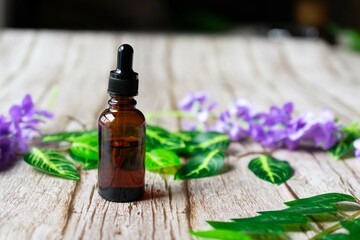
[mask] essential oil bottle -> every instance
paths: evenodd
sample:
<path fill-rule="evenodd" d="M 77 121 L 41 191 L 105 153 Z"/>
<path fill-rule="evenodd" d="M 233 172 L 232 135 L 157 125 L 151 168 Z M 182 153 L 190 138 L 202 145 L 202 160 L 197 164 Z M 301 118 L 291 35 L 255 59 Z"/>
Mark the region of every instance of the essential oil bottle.
<path fill-rule="evenodd" d="M 136 200 L 142 197 L 144 193 L 144 183 L 145 171 L 144 167 L 145 149 L 145 133 L 146 125 L 144 116 L 139 110 L 135 108 L 137 102 L 134 98 L 138 93 L 138 74 L 132 70 L 132 66 L 134 50 L 129 44 L 123 44 L 118 48 L 117 68 L 110 72 L 108 91 L 110 98 L 108 102 L 109 107 L 100 115 L 98 122 L 99 147 L 98 186 L 98 191 L 101 197 L 107 200 L 117 202 L 128 202 Z"/>

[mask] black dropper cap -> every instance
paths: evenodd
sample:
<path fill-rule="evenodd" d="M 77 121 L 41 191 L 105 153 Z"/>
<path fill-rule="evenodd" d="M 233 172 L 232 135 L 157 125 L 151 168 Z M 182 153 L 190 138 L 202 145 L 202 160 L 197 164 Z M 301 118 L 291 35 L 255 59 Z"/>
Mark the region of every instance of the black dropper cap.
<path fill-rule="evenodd" d="M 134 51 L 132 47 L 127 44 L 122 44 L 118 49 L 117 68 L 111 71 L 110 74 L 108 88 L 108 93 L 113 96 L 119 96 L 123 97 L 136 96 L 138 93 L 138 73 L 134 72 L 132 68 L 133 62 L 133 57 Z"/>

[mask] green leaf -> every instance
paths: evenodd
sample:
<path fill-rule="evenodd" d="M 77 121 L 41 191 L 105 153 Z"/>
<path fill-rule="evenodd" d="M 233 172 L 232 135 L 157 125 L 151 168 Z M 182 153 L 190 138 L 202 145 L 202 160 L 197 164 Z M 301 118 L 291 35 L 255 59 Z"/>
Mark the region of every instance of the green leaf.
<path fill-rule="evenodd" d="M 189 131 L 181 130 L 183 131 L 179 131 L 172 133 L 175 134 L 177 136 L 182 139 L 185 144 L 189 144 L 194 138 L 196 136 L 200 134 L 202 132 L 196 131 Z"/>
<path fill-rule="evenodd" d="M 357 31 L 353 29 L 347 29 L 345 30 L 344 30 L 343 34 L 346 38 L 346 43 L 351 50 L 355 51 L 360 52 L 360 32 Z"/>
<path fill-rule="evenodd" d="M 92 137 L 97 136 L 97 131 L 96 129 L 92 129 L 94 130 L 80 131 L 65 132 L 55 133 L 57 134 L 44 135 L 42 138 L 42 142 L 49 142 L 66 141 L 71 142 L 75 141 L 79 138 L 85 137 Z"/>
<path fill-rule="evenodd" d="M 184 131 L 183 132 L 179 132 L 175 134 L 179 134 L 184 141 L 185 139 L 186 147 L 178 150 L 178 153 L 182 155 L 189 156 L 193 155 L 199 152 L 199 151 L 219 149 L 220 150 L 226 149 L 230 145 L 231 141 L 229 137 L 225 134 L 217 132 L 197 132 L 193 133 Z"/>
<path fill-rule="evenodd" d="M 251 222 L 247 223 L 231 222 L 226 222 L 208 221 L 208 224 L 212 226 L 213 228 L 218 229 L 236 231 L 238 231 L 251 234 L 280 234 L 284 233 L 284 229 L 282 226 L 270 223 L 271 222 L 266 222 L 262 223 L 258 222 L 251 223 Z"/>
<path fill-rule="evenodd" d="M 358 236 L 356 237 L 350 237 L 349 235 L 341 233 L 337 233 L 339 234 L 335 234 L 327 235 L 321 238 L 321 240 L 358 240 Z"/>
<path fill-rule="evenodd" d="M 154 149 L 149 152 L 146 152 L 146 156 L 145 165 L 146 169 L 150 170 L 157 169 L 165 168 L 180 165 L 181 163 L 180 159 L 176 154 L 176 153 L 170 150 L 164 149 Z"/>
<path fill-rule="evenodd" d="M 98 139 L 97 137 L 93 137 L 83 136 L 85 137 L 77 138 L 75 142 L 73 142 L 69 151 L 69 152 L 71 156 L 76 156 L 83 159 L 96 160 L 98 160 Z"/>
<path fill-rule="evenodd" d="M 350 221 L 341 221 L 340 223 L 344 228 L 348 230 L 350 235 L 355 235 L 360 236 L 360 219 L 354 219 Z"/>
<path fill-rule="evenodd" d="M 262 213 L 262 215 L 254 217 L 249 218 L 233 219 L 232 220 L 236 222 L 243 223 L 254 223 L 258 222 L 262 223 L 267 222 L 275 224 L 304 224 L 308 223 L 309 219 L 305 216 L 299 214 L 283 212 L 284 211 L 273 211 L 275 212 L 267 213 Z"/>
<path fill-rule="evenodd" d="M 253 239 L 249 236 L 243 233 L 234 231 L 224 230 L 211 230 L 207 231 L 204 231 L 190 232 L 190 234 L 196 237 L 207 238 L 213 239 L 232 240 L 249 240 Z"/>
<path fill-rule="evenodd" d="M 345 201 L 356 202 L 356 198 L 355 198 L 352 196 L 346 194 L 338 193 L 325 193 L 327 194 L 323 194 L 307 198 L 304 198 L 292 201 L 287 202 L 283 203 L 286 204 L 288 206 L 292 206 L 308 204 L 319 204 L 334 203 L 341 202 Z"/>
<path fill-rule="evenodd" d="M 174 179 L 177 180 L 181 180 L 199 178 L 211 176 L 215 175 L 222 167 L 224 163 L 225 155 L 224 153 L 216 149 L 215 150 L 205 151 L 200 153 L 192 158 L 181 168 L 176 172 Z"/>
<path fill-rule="evenodd" d="M 353 152 L 354 151 L 353 142 L 355 139 L 354 140 L 347 138 L 343 138 L 345 139 L 341 140 L 334 146 L 328 150 L 327 150 L 335 160 L 339 160 L 343 158 L 345 156 Z"/>
<path fill-rule="evenodd" d="M 53 150 L 43 150 L 36 148 L 32 148 L 32 150 L 24 156 L 24 160 L 29 164 L 34 167 L 44 172 L 64 178 L 74 180 L 79 180 L 80 177 L 74 164 L 70 161 L 63 155 L 57 151 Z"/>
<path fill-rule="evenodd" d="M 338 210 L 337 209 L 336 205 L 332 204 L 316 204 L 310 203 L 312 204 L 307 204 L 294 206 L 283 210 L 284 212 L 295 213 L 306 215 L 310 215 L 328 213 L 335 212 Z"/>
<path fill-rule="evenodd" d="M 289 208 L 277 211 L 272 211 L 258 212 L 261 214 L 272 214 L 278 212 L 292 213 L 296 214 L 309 215 L 321 214 L 328 213 L 337 212 L 338 209 L 337 209 L 336 205 L 332 204 L 318 204 L 308 203 L 310 204 L 306 204 L 293 206 Z"/>
<path fill-rule="evenodd" d="M 94 162 L 95 161 L 89 161 L 84 164 L 82 169 L 85 170 L 89 170 L 98 169 L 98 161 Z"/>
<path fill-rule="evenodd" d="M 252 239 L 289 239 L 285 233 L 292 232 L 304 232 L 315 229 L 309 223 L 311 219 L 315 222 L 325 216 L 320 222 L 339 221 L 341 218 L 338 214 L 336 218 L 329 218 L 329 216 L 335 216 L 333 213 L 341 211 L 335 203 L 347 201 L 353 202 L 357 199 L 349 195 L 338 193 L 329 193 L 292 201 L 287 203 L 293 205 L 286 209 L 275 211 L 258 212 L 262 215 L 248 218 L 236 219 L 232 219 L 233 222 L 207 221 L 215 230 L 228 231 L 236 233 L 248 234 Z M 359 239 L 360 233 L 360 219 L 355 219 L 351 220 L 346 220 L 332 226 L 317 234 L 313 239 L 340 240 L 355 240 Z M 194 235 L 199 237 L 223 239 L 221 232 L 212 234 L 212 231 L 204 231 L 204 236 L 201 231 L 198 235 Z M 330 232 L 339 229 L 340 225 L 348 231 L 348 234 L 341 233 L 339 234 L 327 234 Z M 354 218 L 359 215 L 359 211 L 348 218 Z M 310 219 L 306 215 L 312 215 Z M 233 238 L 236 239 L 236 234 Z"/>
<path fill-rule="evenodd" d="M 287 161 L 281 161 L 274 158 L 268 155 L 260 155 L 259 157 L 254 159 L 249 162 L 248 168 L 258 177 L 264 180 L 272 183 L 278 185 L 285 182 L 292 177 L 293 173 L 293 171 L 290 165 Z"/>
<path fill-rule="evenodd" d="M 97 169 L 98 167 L 98 161 L 97 159 L 93 159 L 85 158 L 75 155 L 72 151 L 69 151 L 69 154 L 72 159 L 77 162 L 81 164 L 83 170 L 88 170 Z"/>
<path fill-rule="evenodd" d="M 349 154 L 353 154 L 354 150 L 353 143 L 356 139 L 360 137 L 360 125 L 358 122 L 354 122 L 349 125 L 343 127 L 344 136 L 336 145 L 331 148 L 327 150 L 332 156 L 334 159 L 338 160 L 343 158 L 344 157 Z"/>
<path fill-rule="evenodd" d="M 208 150 L 219 149 L 219 150 L 228 148 L 231 142 L 230 138 L 225 134 L 217 132 L 209 132 L 187 131 L 181 131 L 174 133 L 178 136 L 184 141 L 186 146 L 183 148 L 175 150 L 177 153 L 183 156 L 187 157 L 195 155 L 200 151 Z"/>
<path fill-rule="evenodd" d="M 196 131 L 187 131 L 181 130 L 183 131 L 174 132 L 175 135 L 182 139 L 182 140 L 185 144 L 184 148 L 176 149 L 176 152 L 179 156 L 188 157 L 192 156 L 194 153 L 193 148 L 191 147 L 193 144 L 192 140 L 195 139 L 193 138 L 202 132 Z"/>
<path fill-rule="evenodd" d="M 231 141 L 228 135 L 222 133 L 216 132 L 205 132 L 197 135 L 193 138 L 192 142 L 194 148 L 197 149 L 205 150 L 206 149 L 210 150 L 217 149 L 221 150 L 223 149 L 227 149 L 230 144 Z"/>
<path fill-rule="evenodd" d="M 98 134 L 96 129 L 85 131 L 66 132 L 56 133 L 58 134 L 47 135 L 42 138 L 43 143 L 44 142 L 65 141 L 72 142 L 71 147 L 69 151 L 71 158 L 82 165 L 84 170 L 96 169 L 98 166 Z"/>
<path fill-rule="evenodd" d="M 348 230 L 348 234 L 341 233 L 337 234 L 329 234 L 321 238 L 323 240 L 358 240 L 360 235 L 360 219 L 352 219 L 354 220 L 340 221 L 341 226 L 346 229 Z"/>
<path fill-rule="evenodd" d="M 185 147 L 185 144 L 181 138 L 174 134 L 169 132 L 166 130 L 157 126 L 147 125 L 146 130 L 146 139 L 147 149 L 162 148 L 164 148 L 170 150 L 180 149 Z"/>
<path fill-rule="evenodd" d="M 97 131 L 92 133 L 79 135 L 71 139 L 72 143 L 70 148 L 69 151 L 69 155 L 70 155 L 72 159 L 81 164 L 84 170 L 86 170 L 97 169 L 98 165 L 98 140 Z"/>

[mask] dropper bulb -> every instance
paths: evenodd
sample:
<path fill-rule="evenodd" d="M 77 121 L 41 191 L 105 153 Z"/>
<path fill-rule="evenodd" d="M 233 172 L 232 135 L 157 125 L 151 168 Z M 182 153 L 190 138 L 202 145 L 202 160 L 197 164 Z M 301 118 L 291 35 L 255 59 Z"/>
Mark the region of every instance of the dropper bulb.
<path fill-rule="evenodd" d="M 115 70 L 110 71 L 109 81 L 108 88 L 108 93 L 113 96 L 123 96 L 121 97 L 130 96 L 136 96 L 138 93 L 138 73 L 134 72 L 132 68 L 133 64 L 133 59 L 134 51 L 132 47 L 128 44 L 123 44 L 118 48 L 117 57 L 117 66 Z"/>
<path fill-rule="evenodd" d="M 118 49 L 118 56 L 117 69 L 118 69 L 122 72 L 132 71 L 133 59 L 134 50 L 133 49 L 130 45 L 126 44 L 122 44 Z"/>

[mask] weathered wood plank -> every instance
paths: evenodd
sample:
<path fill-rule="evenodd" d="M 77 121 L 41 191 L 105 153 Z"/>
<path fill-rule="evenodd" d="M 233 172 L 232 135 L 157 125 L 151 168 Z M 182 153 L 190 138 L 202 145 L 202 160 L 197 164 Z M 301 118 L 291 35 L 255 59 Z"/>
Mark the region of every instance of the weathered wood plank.
<path fill-rule="evenodd" d="M 298 42 L 290 41 L 285 44 L 285 52 L 286 58 L 294 72 L 296 72 L 300 83 L 307 88 L 306 89 L 305 94 L 312 94 L 314 100 L 321 102 L 323 106 L 334 111 L 337 115 L 341 116 L 344 120 L 348 121 L 359 117 L 359 111 L 354 106 L 354 102 L 359 102 L 360 98 L 358 94 L 355 94 L 354 89 L 356 89 L 360 82 L 352 83 L 345 79 L 348 78 L 340 78 L 339 74 L 334 74 L 334 68 L 329 67 L 329 59 L 333 59 L 334 51 L 330 49 L 322 43 L 306 42 L 303 44 L 295 44 Z M 309 70 L 312 65 L 313 69 Z"/>
<path fill-rule="evenodd" d="M 52 177 L 47 177 L 42 173 L 33 169 L 25 163 L 20 160 L 14 168 L 0 174 L 0 180 L 2 188 L 0 195 L 0 207 L 1 235 L 3 239 L 34 238 L 40 237 L 43 238 L 56 239 L 61 237 L 61 226 L 65 224 L 66 214 L 66 210 L 69 206 L 70 200 L 70 196 L 75 186 L 74 182 Z M 16 71 L 21 70 L 20 74 L 13 74 L 8 75 L 7 83 L 1 92 L 6 99 L 3 103 L 4 106 L 9 107 L 11 103 L 20 103 L 21 99 L 25 93 L 31 93 L 35 101 L 38 102 L 48 90 L 46 86 L 53 73 L 59 66 L 62 60 L 62 51 L 66 45 L 66 39 L 62 33 L 9 32 L 10 38 L 6 38 L 7 32 L 2 41 L 6 40 L 7 44 L 11 44 L 7 41 L 14 41 L 22 51 L 18 52 L 9 49 L 11 56 L 13 53 L 16 58 L 20 59 L 20 65 L 9 66 L 10 71 Z M 27 41 L 19 42 L 12 38 L 14 34 L 18 39 L 27 39 Z M 7 57 L 10 63 L 17 62 L 10 56 Z M 32 42 L 30 50 L 28 45 L 29 41 Z M 54 57 L 49 57 L 49 53 L 52 53 Z"/>
<path fill-rule="evenodd" d="M 272 86 L 266 95 L 271 99 L 265 104 L 274 103 L 279 104 L 286 101 L 295 99 L 295 106 L 300 108 L 302 111 L 312 109 L 319 111 L 323 107 L 321 101 L 316 100 L 317 95 L 322 96 L 328 94 L 325 92 L 317 92 L 317 89 L 305 86 L 309 83 L 293 73 L 293 70 L 287 69 L 283 63 L 283 72 L 277 75 L 275 69 L 282 64 L 279 63 L 288 61 L 287 56 L 282 55 L 282 46 L 275 47 L 273 43 L 257 39 L 251 41 L 252 47 L 250 48 L 259 70 L 263 68 L 264 74 L 253 81 L 246 82 L 246 89 L 256 89 L 253 93 L 257 98 L 256 93 L 263 91 L 260 89 L 268 86 Z M 304 197 L 330 191 L 337 191 L 349 193 L 359 196 L 359 192 L 353 191 L 351 186 L 344 186 L 342 182 L 336 181 L 329 186 L 326 185 L 329 174 L 324 173 L 319 176 L 317 167 L 313 165 L 304 167 L 305 163 L 309 165 L 321 160 L 324 164 L 328 165 L 337 164 L 333 169 L 337 169 L 341 165 L 340 169 L 344 169 L 343 162 L 335 162 L 327 154 L 322 154 L 319 158 L 315 157 L 310 161 L 298 165 L 294 163 L 295 175 L 286 185 L 285 183 L 286 188 L 277 188 L 272 191 L 279 191 L 281 195 L 295 195 L 291 197 Z M 308 180 L 304 183 L 292 184 L 300 175 L 302 180 L 309 176 L 311 176 L 324 184 L 320 185 L 316 183 L 312 183 L 312 179 Z M 300 153 L 290 152 L 285 153 L 278 158 L 289 159 L 293 165 L 293 159 L 297 158 Z M 244 91 L 238 86 L 234 85 L 230 88 L 234 91 Z M 264 54 L 268 48 L 272 48 L 271 54 Z M 317 51 L 317 44 L 313 44 L 313 51 Z M 301 48 L 302 44 L 294 44 L 294 47 Z M 312 172 L 306 171 L 306 167 L 312 168 Z M 336 175 L 336 172 L 329 171 L 330 175 Z M 247 170 L 247 163 L 241 167 Z M 315 71 L 319 66 L 315 66 L 311 71 Z M 241 76 L 241 72 L 237 72 L 235 76 Z M 254 198 L 262 194 L 256 192 Z M 229 191 L 234 193 L 235 186 Z M 299 79 L 294 83 L 290 79 Z M 296 58 L 293 54 L 289 54 L 290 57 Z M 327 67 L 321 66 L 325 72 Z M 232 69 L 237 69 L 235 63 Z M 354 163 L 354 161 L 347 161 L 347 163 Z M 230 79 L 229 84 L 234 83 Z M 299 193 L 297 192 L 301 189 L 304 190 Z M 298 239 L 302 235 L 296 235 Z M 249 179 L 253 178 L 250 173 Z M 347 173 L 341 173 L 347 176 Z M 258 179 L 253 180 L 258 182 Z M 333 101 L 329 101 L 331 104 Z"/>
<path fill-rule="evenodd" d="M 257 211 L 269 209 L 283 208 L 282 202 L 291 198 L 290 193 L 269 184 L 253 184 L 257 180 L 247 168 L 247 161 L 236 162 L 237 158 L 229 157 L 227 161 L 229 171 L 221 175 L 208 179 L 200 179 L 188 181 L 189 189 L 189 198 L 191 206 L 190 211 L 191 227 L 194 229 L 207 229 L 206 220 L 227 220 L 231 218 L 251 216 L 255 215 Z M 179 54 L 172 66 L 180 72 L 183 69 L 188 69 L 190 65 L 195 66 L 201 69 L 202 79 L 196 80 L 197 89 L 207 89 L 220 103 L 224 107 L 230 103 L 234 96 L 239 96 L 239 92 L 249 90 L 249 88 L 242 88 L 240 80 L 234 80 L 234 76 L 241 79 L 242 75 L 238 70 L 243 71 L 236 61 L 230 63 L 223 60 L 227 58 L 222 53 L 222 48 L 218 46 L 214 46 L 214 42 L 207 39 L 202 41 L 202 44 L 197 45 L 192 41 L 194 46 L 185 41 L 176 39 L 178 43 L 175 49 L 179 53 L 187 51 L 187 55 Z M 200 60 L 199 55 L 203 59 L 208 59 L 209 62 L 214 61 L 214 55 L 219 59 L 226 63 L 230 71 L 222 71 L 223 77 L 219 78 L 222 68 L 222 64 L 213 64 L 210 74 L 206 67 L 208 63 Z M 182 77 L 175 78 L 177 92 L 184 92 L 188 91 L 183 83 L 183 76 L 179 74 Z M 240 145 L 235 145 L 234 148 L 238 151 L 242 152 L 258 150 L 258 146 L 254 145 L 245 148 Z M 228 72 L 230 77 L 227 87 L 224 83 L 226 76 L 224 72 Z M 253 87 L 255 94 L 258 87 L 255 83 Z M 217 55 L 211 50 L 217 48 Z M 190 74 L 187 81 L 193 81 Z M 248 61 L 244 60 L 243 63 L 252 61 L 249 58 Z M 246 52 L 240 52 L 248 57 Z M 249 81 L 250 86 L 255 81 Z M 200 64 L 204 64 L 205 66 L 198 67 Z M 279 193 L 274 196 L 273 192 Z M 207 81 L 212 82 L 210 86 Z M 225 88 L 226 90 L 218 91 Z M 266 95 L 264 97 L 270 97 Z"/>
<path fill-rule="evenodd" d="M 150 237 L 154 239 L 163 238 L 168 239 L 172 238 L 185 239 L 187 229 L 186 224 L 186 197 L 180 193 L 184 191 L 182 182 L 171 183 L 170 177 L 147 172 L 146 177 L 146 195 L 144 200 L 140 202 L 116 204 L 107 202 L 101 199 L 97 192 L 95 184 L 97 180 L 96 171 L 84 172 L 81 182 L 77 186 L 73 196 L 72 206 L 69 211 L 68 222 L 63 232 L 66 238 L 98 238 L 111 239 L 117 236 L 129 239 L 146 239 Z M 116 59 L 117 46 L 126 42 L 131 44 L 135 48 L 134 69 L 140 73 L 140 94 L 138 98 L 140 108 L 144 111 L 152 111 L 172 108 L 171 93 L 167 73 L 167 53 L 168 43 L 164 37 L 153 38 L 145 35 L 131 37 L 127 36 L 116 38 L 116 46 L 109 59 Z M 174 130 L 175 118 L 156 122 Z M 102 79 L 102 85 L 107 87 L 107 76 Z M 99 99 L 104 99 L 106 91 L 98 93 L 104 95 Z M 114 63 L 106 72 L 115 67 Z M 159 98 L 154 94 L 163 94 Z M 90 45 L 84 48 L 90 50 Z M 161 72 L 159 66 L 164 66 Z"/>
<path fill-rule="evenodd" d="M 0 40 L 0 82 L 4 87 L 0 93 L 2 101 L 1 110 L 19 100 L 19 95 L 30 92 L 39 106 L 46 107 L 51 98 L 49 88 L 58 85 L 59 93 L 53 110 L 56 114 L 54 121 L 44 127 L 44 131 L 51 132 L 96 127 L 97 117 L 105 107 L 108 98 L 106 91 L 109 71 L 115 67 L 117 47 L 122 43 L 130 43 L 135 49 L 134 68 L 140 75 L 140 94 L 137 98 L 139 107 L 144 113 L 164 110 L 175 109 L 178 101 L 189 91 L 207 90 L 211 98 L 219 102 L 218 112 L 226 108 L 235 98 L 245 97 L 264 110 L 273 104 L 279 105 L 290 100 L 294 102 L 298 112 L 309 111 L 319 112 L 323 107 L 328 107 L 346 121 L 358 118 L 359 110 L 353 107 L 354 102 L 360 101 L 357 91 L 360 75 L 355 63 L 360 61 L 358 56 L 331 49 L 322 42 L 303 41 L 290 39 L 283 42 L 274 42 L 259 38 L 234 36 L 122 34 L 33 31 L 4 31 Z M 358 187 L 360 163 L 354 159 L 343 161 L 334 161 L 326 153 L 278 150 L 274 156 L 289 161 L 295 170 L 295 176 L 285 184 L 274 186 L 255 177 L 246 167 L 253 155 L 244 157 L 228 156 L 223 174 L 211 178 L 183 181 L 174 181 L 173 176 L 146 172 L 146 194 L 142 201 L 121 204 L 107 202 L 100 198 L 96 190 L 97 171 L 81 171 L 81 182 L 67 181 L 45 175 L 20 162 L 12 169 L 0 174 L 0 232 L 1 239 L 33 238 L 38 239 L 78 239 L 82 238 L 111 239 L 191 239 L 186 231 L 209 229 L 206 220 L 227 220 L 231 218 L 254 216 L 257 211 L 281 209 L 284 201 L 326 192 L 345 192 L 360 198 Z M 240 154 L 263 149 L 258 144 L 232 143 L 230 151 Z M 161 118 L 149 122 L 174 130 L 181 127 L 179 120 L 172 118 Z M 299 233 L 292 235 L 295 239 L 308 239 L 312 233 Z M 70 116 L 76 117 L 81 123 L 71 120 Z M 22 68 L 22 75 L 14 74 Z"/>
<path fill-rule="evenodd" d="M 15 96 L 8 91 L 6 91 L 6 87 L 12 84 L 17 74 L 22 74 L 22 72 L 27 66 L 31 57 L 31 53 L 33 49 L 33 45 L 35 44 L 35 33 L 32 31 L 5 31 L 7 32 L 2 32 L 2 36 L 0 40 L 0 83 L 2 87 L 2 91 L 0 93 L 0 98 L 2 102 L 12 100 Z M 8 106 L 5 106 L 5 104 L 0 104 L 0 112 L 4 112 L 8 110 Z M 7 99 L 12 95 L 14 97 L 11 99 Z"/>

